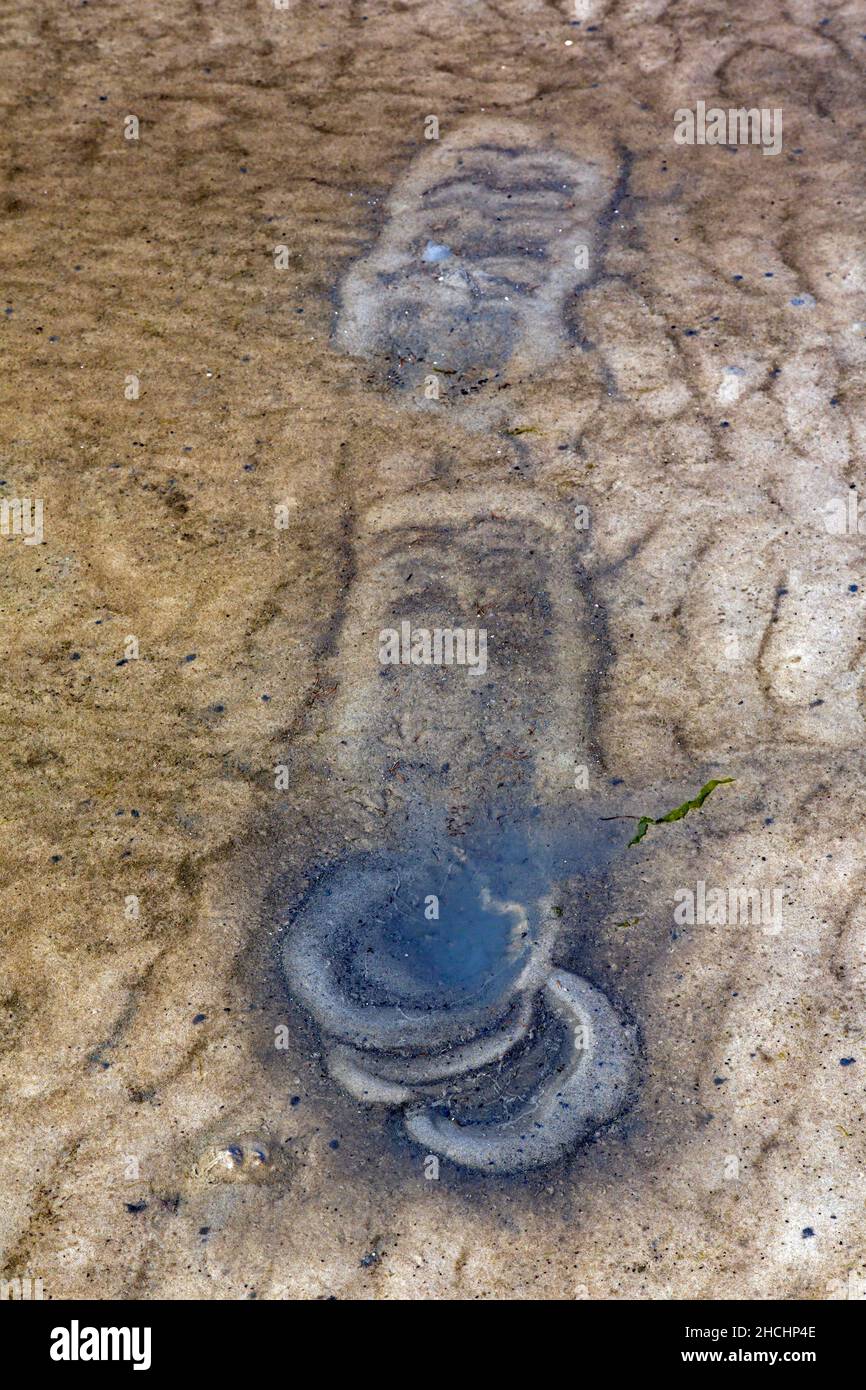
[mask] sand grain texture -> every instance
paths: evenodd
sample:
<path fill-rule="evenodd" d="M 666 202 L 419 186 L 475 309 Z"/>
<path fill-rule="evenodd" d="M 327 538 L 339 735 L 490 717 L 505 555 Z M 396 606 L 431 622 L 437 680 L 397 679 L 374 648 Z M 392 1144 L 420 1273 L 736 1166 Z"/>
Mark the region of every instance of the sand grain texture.
<path fill-rule="evenodd" d="M 0 1276 L 39 1275 L 50 1298 L 835 1298 L 864 1267 L 863 986 L 863 535 L 828 533 L 821 509 L 862 484 L 866 331 L 862 10 L 758 0 L 740 15 L 721 3 L 598 0 L 578 27 L 570 5 L 532 0 L 334 3 L 5 4 L 2 9 L 2 496 L 45 499 L 45 544 L 0 537 L 4 756 L 0 923 Z M 376 655 L 342 640 L 369 599 L 370 519 L 401 506 L 413 517 L 448 491 L 532 496 L 563 525 L 585 504 L 575 582 L 591 675 L 571 706 L 593 775 L 585 803 L 560 775 L 581 750 L 562 746 L 543 783 L 563 813 L 662 815 L 713 777 L 733 776 L 698 812 L 622 848 L 602 899 L 564 884 L 558 964 L 592 981 L 641 1032 L 642 1090 L 626 1117 L 555 1167 L 506 1181 L 443 1166 L 436 1182 L 395 1119 L 350 1099 L 327 1076 L 319 1034 L 288 996 L 279 969 L 278 921 L 331 862 L 399 840 L 407 799 L 398 759 L 340 757 L 336 733 Z M 376 344 L 354 356 L 336 338 L 341 286 L 386 241 L 393 190 L 416 187 L 431 112 L 447 141 L 487 120 L 520 125 L 567 167 L 605 170 L 611 194 L 593 223 L 591 272 L 564 301 L 557 345 L 529 342 L 510 379 L 465 400 L 447 375 L 437 410 L 411 402 Z M 674 145 L 673 112 L 697 101 L 784 108 L 783 152 Z M 675 890 L 698 882 L 780 888 L 784 928 L 674 925 Z M 480 783 L 508 809 L 524 798 L 519 747 L 504 774 L 501 748 L 450 804 L 455 838 L 478 816 Z M 275 791 L 275 765 L 290 768 L 288 790 Z M 139 141 L 123 138 L 128 114 L 140 119 Z"/>

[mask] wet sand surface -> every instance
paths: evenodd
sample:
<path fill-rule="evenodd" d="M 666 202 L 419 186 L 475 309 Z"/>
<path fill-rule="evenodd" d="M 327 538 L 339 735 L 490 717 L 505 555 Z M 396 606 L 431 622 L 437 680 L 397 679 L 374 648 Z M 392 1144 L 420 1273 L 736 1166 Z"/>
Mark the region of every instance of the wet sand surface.
<path fill-rule="evenodd" d="M 50 1298 L 835 1298 L 864 1278 L 864 1226 L 863 592 L 863 369 L 865 361 L 863 10 L 761 0 L 735 15 L 726 4 L 473 2 L 48 4 L 3 7 L 2 497 L 44 500 L 44 543 L 1 536 L 4 746 L 0 979 L 0 1277 L 41 1277 Z M 401 1111 L 353 1098 L 327 1074 L 327 1040 L 287 988 L 279 951 L 298 909 L 333 867 L 368 853 L 407 867 L 425 814 L 456 850 L 539 812 L 605 859 L 599 880 L 571 862 L 549 887 L 558 926 L 553 962 L 603 991 L 639 1048 L 639 1085 L 620 1115 L 550 1166 L 498 1175 L 435 1164 L 405 1130 Z M 385 696 L 377 632 L 414 615 L 402 589 L 419 555 L 428 588 L 444 574 L 476 626 L 488 613 L 492 699 L 460 723 L 461 681 Z M 493 222 L 513 190 L 541 245 L 522 244 L 516 296 L 480 313 L 483 364 L 448 347 L 467 278 L 436 280 L 440 227 L 464 236 L 473 285 L 493 283 Z M 674 143 L 674 112 L 697 104 L 783 110 L 783 149 Z M 771 894 L 772 919 L 689 922 L 677 906 L 701 885 Z M 660 816 L 723 777 L 703 807 L 629 845 L 636 815 Z M 458 188 L 468 158 L 485 192 L 469 234 Z M 402 320 L 382 288 L 381 273 L 407 276 Z M 533 189 L 561 179 L 569 194 L 540 212 Z"/>

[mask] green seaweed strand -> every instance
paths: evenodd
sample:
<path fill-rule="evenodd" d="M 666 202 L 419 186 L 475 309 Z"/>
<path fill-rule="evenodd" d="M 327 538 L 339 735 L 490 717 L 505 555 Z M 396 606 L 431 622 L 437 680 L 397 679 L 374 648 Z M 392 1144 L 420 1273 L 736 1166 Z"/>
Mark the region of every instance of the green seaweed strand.
<path fill-rule="evenodd" d="M 675 822 L 685 817 L 689 811 L 699 809 L 710 794 L 717 786 L 733 782 L 735 778 L 730 777 L 709 780 L 700 790 L 696 797 L 683 803 L 659 818 L 644 816 L 639 817 L 637 833 L 628 843 L 628 847 L 635 845 L 643 839 L 650 825 Z"/>

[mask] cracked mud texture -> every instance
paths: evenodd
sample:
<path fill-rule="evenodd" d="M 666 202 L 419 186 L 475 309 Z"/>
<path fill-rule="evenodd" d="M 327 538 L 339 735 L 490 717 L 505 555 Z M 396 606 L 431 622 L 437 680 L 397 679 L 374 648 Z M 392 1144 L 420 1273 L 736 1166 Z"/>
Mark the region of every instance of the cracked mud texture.
<path fill-rule="evenodd" d="M 859 7 L 635 3 L 590 5 L 579 27 L 567 3 L 208 4 L 48 4 L 3 7 L 3 496 L 45 499 L 45 544 L 1 538 L 5 741 L 0 982 L 0 1274 L 41 1276 L 49 1297 L 342 1298 L 833 1297 L 864 1264 L 863 986 L 863 535 L 827 531 L 824 507 L 864 484 L 864 24 Z M 339 738 L 377 651 L 342 641 L 369 609 L 371 517 L 443 497 L 482 493 L 495 514 L 515 489 L 557 518 L 587 505 L 591 525 L 578 536 L 575 699 L 551 677 L 552 720 L 587 751 L 588 792 L 558 777 L 579 751 L 568 744 L 535 766 L 531 729 L 464 759 L 448 810 L 454 840 L 537 795 L 562 816 L 663 815 L 713 777 L 735 777 L 682 822 L 658 827 L 612 860 L 603 894 L 573 875 L 555 886 L 561 908 L 556 964 L 591 982 L 641 1031 L 642 1090 L 625 1117 L 554 1167 L 500 1180 L 443 1165 L 435 1182 L 398 1124 L 343 1094 L 326 1073 L 322 1038 L 284 991 L 275 914 L 300 903 L 325 868 L 361 851 L 398 850 L 409 795 L 399 756 L 341 757 Z M 431 155 L 423 124 L 435 113 L 444 145 L 486 121 L 515 122 L 565 166 L 608 170 L 613 195 L 592 225 L 590 272 L 564 301 L 557 342 L 536 341 L 495 385 L 445 376 L 438 410 L 411 407 L 387 360 L 345 352 L 339 341 L 340 288 L 376 254 L 398 198 Z M 783 152 L 674 145 L 674 110 L 697 102 L 784 109 Z M 675 891 L 698 883 L 783 889 L 783 929 L 675 924 Z M 128 113 L 142 123 L 137 143 L 122 134 Z M 287 791 L 273 788 L 278 763 L 291 770 Z"/>

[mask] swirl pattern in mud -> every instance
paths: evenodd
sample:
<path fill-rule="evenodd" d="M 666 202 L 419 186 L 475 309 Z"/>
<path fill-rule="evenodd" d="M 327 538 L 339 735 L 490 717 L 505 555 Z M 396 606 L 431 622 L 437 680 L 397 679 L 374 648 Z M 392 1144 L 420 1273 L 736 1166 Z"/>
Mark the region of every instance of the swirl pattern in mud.
<path fill-rule="evenodd" d="M 361 1102 L 404 1108 L 407 1133 L 429 1150 L 465 1167 L 504 1172 L 550 1163 L 622 1111 L 636 1082 L 634 1039 L 600 991 L 570 972 L 551 967 L 556 922 L 533 848 L 512 834 L 486 844 L 486 870 L 477 870 L 463 850 L 434 847 L 425 859 L 421 846 L 350 862 L 326 873 L 287 932 L 282 959 L 291 990 L 316 1019 L 329 1041 L 328 1068 L 342 1088 Z M 512 1100 L 503 1106 L 503 1083 Z"/>

